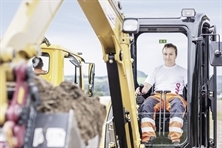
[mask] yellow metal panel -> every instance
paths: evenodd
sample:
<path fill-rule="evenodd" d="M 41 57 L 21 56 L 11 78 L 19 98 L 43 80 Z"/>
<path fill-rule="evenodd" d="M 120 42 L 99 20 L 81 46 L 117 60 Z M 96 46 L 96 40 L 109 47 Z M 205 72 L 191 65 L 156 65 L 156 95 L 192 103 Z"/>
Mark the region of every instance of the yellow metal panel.
<path fill-rule="evenodd" d="M 49 54 L 49 66 L 48 73 L 44 75 L 42 75 L 40 76 L 44 78 L 55 86 L 59 85 L 63 80 L 64 82 L 64 54 L 60 47 L 62 46 L 55 45 L 57 46 L 49 47 L 42 48 L 42 52 L 45 52 Z"/>
<path fill-rule="evenodd" d="M 4 121 L 5 123 L 6 110 L 8 106 L 7 94 L 6 83 L 6 70 L 3 64 L 0 64 L 0 125 L 3 125 Z"/>
<path fill-rule="evenodd" d="M 59 85 L 63 80 L 64 82 L 64 60 L 65 56 L 68 56 L 68 54 L 73 54 L 75 57 L 80 63 L 81 66 L 84 59 L 76 52 L 63 47 L 63 46 L 57 44 L 53 44 L 49 46 L 47 46 L 44 44 L 41 45 L 42 51 L 44 53 L 48 53 L 49 55 L 49 66 L 48 73 L 40 76 L 46 79 L 46 80 L 50 82 L 55 86 Z M 84 90 L 84 84 L 83 71 L 82 67 L 78 68 L 80 69 L 79 73 L 80 73 L 79 81 L 81 85 L 79 86 L 83 89 L 81 90 Z"/>
<path fill-rule="evenodd" d="M 22 87 L 20 87 L 18 91 L 18 96 L 17 100 L 18 104 L 22 104 L 25 92 L 24 88 Z"/>

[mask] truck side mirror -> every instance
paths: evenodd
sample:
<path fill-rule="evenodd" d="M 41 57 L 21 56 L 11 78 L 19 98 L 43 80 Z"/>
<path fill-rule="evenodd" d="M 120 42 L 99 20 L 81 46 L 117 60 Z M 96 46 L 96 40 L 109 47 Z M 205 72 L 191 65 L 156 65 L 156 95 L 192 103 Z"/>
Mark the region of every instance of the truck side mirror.
<path fill-rule="evenodd" d="M 89 63 L 88 70 L 88 93 L 90 97 L 93 96 L 94 83 L 95 69 L 95 64 L 93 63 Z"/>
<path fill-rule="evenodd" d="M 210 64 L 213 66 L 222 66 L 222 52 L 221 54 L 222 50 L 222 42 L 220 42 L 212 41 L 209 46 L 210 46 L 209 48 L 210 52 L 209 50 L 210 56 Z"/>
<path fill-rule="evenodd" d="M 74 56 L 70 54 L 69 57 L 71 57 L 71 60 L 69 60 L 74 66 L 79 67 L 80 67 L 80 63 L 79 62 Z"/>

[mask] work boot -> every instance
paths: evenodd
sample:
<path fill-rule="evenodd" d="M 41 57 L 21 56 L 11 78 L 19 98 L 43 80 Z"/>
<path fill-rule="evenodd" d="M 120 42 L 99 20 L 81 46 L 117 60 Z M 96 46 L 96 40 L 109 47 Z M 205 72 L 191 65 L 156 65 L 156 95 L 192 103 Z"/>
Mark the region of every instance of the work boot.
<path fill-rule="evenodd" d="M 172 144 L 175 146 L 181 145 L 180 144 L 180 142 L 179 141 L 175 141 L 173 142 L 172 140 Z M 169 139 L 171 140 L 171 137 L 169 135 L 168 138 Z"/>
<path fill-rule="evenodd" d="M 152 144 L 153 140 L 157 137 L 151 136 L 148 142 L 142 142 L 142 145 L 143 143 L 146 147 L 151 146 L 152 146 Z"/>
<path fill-rule="evenodd" d="M 176 141 L 172 142 L 174 146 L 177 146 L 181 143 L 179 141 Z"/>

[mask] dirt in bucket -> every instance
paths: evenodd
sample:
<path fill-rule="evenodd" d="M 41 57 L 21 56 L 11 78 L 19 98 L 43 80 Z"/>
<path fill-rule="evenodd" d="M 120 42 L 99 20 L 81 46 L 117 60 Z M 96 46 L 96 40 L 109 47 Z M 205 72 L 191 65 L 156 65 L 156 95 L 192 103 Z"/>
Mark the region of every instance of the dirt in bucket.
<path fill-rule="evenodd" d="M 106 109 L 105 105 L 102 105 L 99 100 L 99 97 L 88 97 L 79 87 L 79 86 L 67 81 L 62 82 L 60 85 L 55 87 L 40 76 L 34 76 L 34 82 L 37 86 L 39 90 L 41 100 L 41 104 L 37 107 L 37 111 L 43 113 L 54 113 L 69 112 L 70 109 L 74 109 L 75 115 L 81 135 L 82 138 L 86 145 L 87 145 L 89 139 L 91 139 L 97 135 L 101 135 L 102 131 L 102 129 L 106 114 Z"/>

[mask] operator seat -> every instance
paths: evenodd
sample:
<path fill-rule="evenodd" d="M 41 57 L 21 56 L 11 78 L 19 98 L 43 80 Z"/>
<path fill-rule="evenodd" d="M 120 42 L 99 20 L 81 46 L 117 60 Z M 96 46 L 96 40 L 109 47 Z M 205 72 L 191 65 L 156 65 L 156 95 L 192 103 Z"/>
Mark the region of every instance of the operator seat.
<path fill-rule="evenodd" d="M 158 139 L 158 137 L 162 139 L 161 141 L 162 141 L 164 144 L 167 140 L 163 140 L 165 138 L 166 139 L 168 138 L 169 126 L 170 114 L 171 113 L 166 110 L 165 111 L 165 118 L 164 117 L 164 111 L 162 108 L 161 113 L 156 111 L 156 117 L 155 121 L 156 127 L 156 134 L 157 138 L 155 139 Z M 154 84 L 149 91 L 145 94 L 143 95 L 137 96 L 136 100 L 138 107 L 139 118 L 138 121 L 140 136 L 142 135 L 141 126 L 140 128 L 141 123 L 140 110 L 140 108 L 142 104 L 146 98 L 153 95 L 154 94 L 154 90 L 155 86 Z M 181 142 L 185 140 L 187 136 L 187 133 L 184 131 L 187 131 L 187 113 L 185 113 L 183 120 L 184 121 L 183 126 L 183 134 L 181 138 Z M 186 87 L 184 87 L 183 92 L 183 97 L 187 102 L 187 91 Z M 163 123 L 165 119 L 165 129 L 164 131 L 165 133 L 164 137 L 163 135 Z M 161 129 L 159 126 L 159 122 L 161 122 Z M 168 140 L 168 142 L 171 142 L 169 139 Z M 142 86 L 140 85 L 140 87 L 144 87 Z M 161 96 L 164 97 L 164 95 Z"/>

